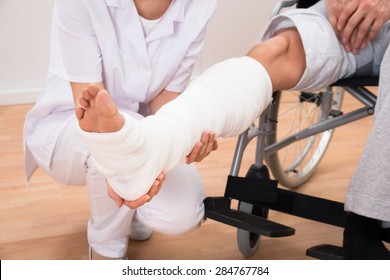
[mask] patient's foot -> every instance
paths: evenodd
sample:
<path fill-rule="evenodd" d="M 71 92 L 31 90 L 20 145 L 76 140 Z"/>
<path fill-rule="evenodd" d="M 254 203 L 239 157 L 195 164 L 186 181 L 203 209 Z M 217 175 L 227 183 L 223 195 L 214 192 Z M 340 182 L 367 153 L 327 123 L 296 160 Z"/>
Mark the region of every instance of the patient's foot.
<path fill-rule="evenodd" d="M 79 102 L 82 107 L 77 108 L 76 113 L 79 123 L 81 129 L 88 132 L 97 132 L 101 133 L 106 132 L 115 132 L 122 128 L 125 121 L 123 116 L 119 113 L 115 104 L 112 100 L 109 94 L 105 89 L 100 89 L 96 84 L 92 84 L 83 90 L 80 97 Z"/>
<path fill-rule="evenodd" d="M 348 213 L 344 233 L 343 247 L 345 256 L 345 259 L 354 260 L 380 260 L 386 260 L 390 259 L 390 252 L 384 245 L 382 241 L 382 233 L 380 224 L 377 220 L 362 216 L 352 213 Z"/>

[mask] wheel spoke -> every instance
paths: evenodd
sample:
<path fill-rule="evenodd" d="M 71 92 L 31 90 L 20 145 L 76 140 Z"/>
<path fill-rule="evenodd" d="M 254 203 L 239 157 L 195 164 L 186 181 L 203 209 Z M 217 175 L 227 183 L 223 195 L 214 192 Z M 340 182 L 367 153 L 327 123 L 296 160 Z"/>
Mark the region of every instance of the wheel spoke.
<path fill-rule="evenodd" d="M 273 175 L 281 184 L 291 188 L 297 187 L 307 180 L 314 172 L 327 148 L 331 138 L 333 131 L 329 130 L 297 141 L 288 145 L 276 152 L 267 156 L 267 161 Z M 278 108 L 271 108 L 269 117 L 277 123 L 275 132 L 267 136 L 267 146 L 296 134 L 305 129 L 309 128 L 318 123 L 328 118 L 328 111 L 322 111 L 322 108 L 327 108 L 321 102 L 328 99 L 324 99 L 325 94 L 329 94 L 328 92 L 320 93 L 301 93 L 286 91 L 277 96 L 274 106 Z M 340 110 L 344 91 L 334 87 L 334 93 L 332 95 L 333 99 L 331 103 L 333 110 Z"/>

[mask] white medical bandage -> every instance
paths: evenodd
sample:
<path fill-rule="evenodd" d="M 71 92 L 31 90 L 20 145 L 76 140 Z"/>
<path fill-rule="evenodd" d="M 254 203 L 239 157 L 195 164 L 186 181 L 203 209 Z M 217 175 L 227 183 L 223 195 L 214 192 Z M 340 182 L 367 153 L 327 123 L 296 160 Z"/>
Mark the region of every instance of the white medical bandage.
<path fill-rule="evenodd" d="M 139 121 L 125 114 L 125 124 L 120 131 L 109 133 L 89 133 L 81 130 L 82 139 L 94 160 L 99 171 L 107 177 L 110 184 L 118 195 L 127 200 L 135 200 L 148 192 L 158 175 L 163 171 L 168 171 L 177 165 L 192 149 L 204 131 L 214 131 L 217 137 L 229 137 L 236 136 L 246 130 L 268 105 L 271 101 L 272 89 L 272 84 L 268 74 L 262 65 L 256 60 L 249 57 L 240 57 L 226 60 L 211 67 L 194 80 L 181 95 L 161 108 L 155 115 L 149 116 Z"/>

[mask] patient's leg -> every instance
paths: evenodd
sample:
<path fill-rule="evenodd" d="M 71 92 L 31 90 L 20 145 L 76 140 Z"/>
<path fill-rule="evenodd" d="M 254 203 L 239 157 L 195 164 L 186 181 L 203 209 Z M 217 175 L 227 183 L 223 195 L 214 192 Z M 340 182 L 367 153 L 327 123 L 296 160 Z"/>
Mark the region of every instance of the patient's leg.
<path fill-rule="evenodd" d="M 297 38 L 288 36 L 275 39 L 277 44 L 273 44 L 274 39 L 253 48 L 246 57 L 229 59 L 211 67 L 190 84 L 186 90 L 177 98 L 160 109 L 156 115 L 147 117 L 139 122 L 124 113 L 125 122 L 119 117 L 113 104 L 106 92 L 92 93 L 91 106 L 87 107 L 80 120 L 81 133 L 84 143 L 90 151 L 98 169 L 107 177 L 114 190 L 122 197 L 128 200 L 134 200 L 147 192 L 155 179 L 162 170 L 167 171 L 177 165 L 191 150 L 203 131 L 214 131 L 217 137 L 225 137 L 236 136 L 245 130 L 260 114 L 269 104 L 273 90 L 296 84 L 292 77 L 299 78 L 303 70 L 299 68 L 300 63 L 286 71 L 282 69 L 276 75 L 282 75 L 286 72 L 282 79 L 278 78 L 272 79 L 268 73 L 276 73 L 278 67 L 284 58 L 288 58 L 283 51 L 290 51 L 292 45 L 290 40 Z M 90 133 L 85 131 L 103 132 L 100 125 L 97 129 L 84 126 L 88 121 L 89 116 L 97 117 L 103 119 L 102 123 L 109 122 L 113 123 L 109 116 L 119 120 L 118 131 L 107 130 L 111 133 Z M 291 76 L 297 68 L 300 73 Z M 300 58 L 293 55 L 292 59 Z M 284 67 L 290 63 L 286 61 Z"/>

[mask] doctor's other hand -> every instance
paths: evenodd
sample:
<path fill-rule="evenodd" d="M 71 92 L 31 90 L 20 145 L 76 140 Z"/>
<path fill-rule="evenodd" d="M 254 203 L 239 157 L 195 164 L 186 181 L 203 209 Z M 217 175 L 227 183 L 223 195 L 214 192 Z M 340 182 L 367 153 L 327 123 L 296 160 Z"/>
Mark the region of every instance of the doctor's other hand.
<path fill-rule="evenodd" d="M 196 143 L 194 147 L 190 153 L 186 158 L 186 163 L 189 164 L 195 162 L 199 162 L 203 160 L 206 157 L 213 151 L 215 151 L 218 147 L 218 143 L 215 139 L 215 133 L 213 132 L 206 131 L 202 133 L 200 141 Z"/>
<path fill-rule="evenodd" d="M 129 201 L 124 199 L 117 194 L 113 189 L 109 183 L 107 179 L 106 178 L 107 192 L 109 197 L 114 200 L 117 205 L 119 208 L 123 206 L 124 205 L 132 209 L 135 209 L 139 207 L 152 200 L 153 197 L 157 195 L 161 188 L 166 177 L 165 172 L 161 172 L 159 176 L 157 178 L 148 192 L 148 193 L 133 201 Z"/>

